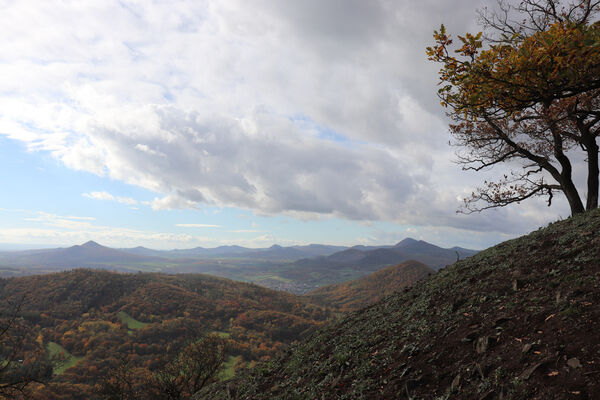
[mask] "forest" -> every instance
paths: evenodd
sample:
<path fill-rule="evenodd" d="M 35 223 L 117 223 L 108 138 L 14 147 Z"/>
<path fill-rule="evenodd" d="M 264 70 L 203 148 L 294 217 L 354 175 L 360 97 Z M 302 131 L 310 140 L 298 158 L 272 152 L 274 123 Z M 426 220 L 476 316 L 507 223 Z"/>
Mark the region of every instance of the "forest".
<path fill-rule="evenodd" d="M 101 396 L 105 387 L 120 369 L 135 371 L 130 382 L 133 386 L 148 386 L 148 382 L 194 343 L 212 343 L 211 348 L 225 347 L 219 367 L 223 378 L 232 375 L 236 369 L 251 367 L 255 362 L 268 360 L 285 346 L 302 337 L 303 333 L 320 325 L 335 316 L 330 310 L 310 303 L 301 297 L 248 284 L 199 274 L 169 275 L 149 273 L 127 274 L 97 270 L 77 269 L 68 272 L 0 280 L 0 313 L 7 318 L 18 306 L 18 331 L 13 330 L 23 342 L 19 353 L 12 356 L 12 361 L 26 365 L 52 365 L 52 377 L 38 376 L 43 384 L 35 382 L 27 386 L 26 399 L 83 399 Z"/>

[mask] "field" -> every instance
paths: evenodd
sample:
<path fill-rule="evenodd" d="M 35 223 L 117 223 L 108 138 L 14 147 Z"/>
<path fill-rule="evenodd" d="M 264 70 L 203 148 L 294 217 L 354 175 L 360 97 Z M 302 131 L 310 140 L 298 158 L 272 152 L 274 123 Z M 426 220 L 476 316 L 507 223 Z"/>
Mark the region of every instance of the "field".
<path fill-rule="evenodd" d="M 133 330 L 140 329 L 148 325 L 148 323 L 146 323 L 139 321 L 135 319 L 125 312 L 120 310 L 117 314 L 118 317 L 121 321 L 122 322 L 126 324 L 127 328 Z"/>
<path fill-rule="evenodd" d="M 53 342 L 48 342 L 46 348 L 51 359 L 52 358 L 56 357 L 62 360 L 58 364 L 58 365 L 54 370 L 54 375 L 60 375 L 66 370 L 74 366 L 84 358 L 75 356 L 70 353 L 64 348 L 57 343 Z"/>
<path fill-rule="evenodd" d="M 234 367 L 235 369 L 235 365 L 240 359 L 241 361 L 241 357 L 237 356 L 230 356 L 226 362 L 224 363 L 224 367 L 222 371 L 220 376 L 221 380 L 226 380 L 230 379 L 234 376 L 235 372 Z"/>

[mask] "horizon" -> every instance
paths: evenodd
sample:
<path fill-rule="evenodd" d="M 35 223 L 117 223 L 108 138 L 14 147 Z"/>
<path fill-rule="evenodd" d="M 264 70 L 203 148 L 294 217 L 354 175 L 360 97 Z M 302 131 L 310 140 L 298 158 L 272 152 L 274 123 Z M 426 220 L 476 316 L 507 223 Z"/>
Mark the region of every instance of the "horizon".
<path fill-rule="evenodd" d="M 456 247 L 462 248 L 464 247 L 456 245 L 448 247 L 441 246 L 421 239 L 416 239 L 408 236 L 391 244 L 356 244 L 348 246 L 342 246 L 325 243 L 293 244 L 284 246 L 274 243 L 265 247 L 252 247 L 240 246 L 235 244 L 212 247 L 207 247 L 199 246 L 188 248 L 170 248 L 160 249 L 143 246 L 123 247 L 114 247 L 105 245 L 95 240 L 91 239 L 83 243 L 56 245 L 45 245 L 41 244 L 36 247 L 22 247 L 28 245 L 18 245 L 14 244 L 0 243 L 0 252 L 26 251 L 39 250 L 65 249 L 77 246 L 83 246 L 89 244 L 94 244 L 102 247 L 119 250 L 127 250 L 139 248 L 143 248 L 156 251 L 182 251 L 200 248 L 205 249 L 213 249 L 221 247 L 241 247 L 250 250 L 263 250 L 278 246 L 283 248 L 290 247 L 323 246 L 331 246 L 351 248 L 360 246 L 379 247 L 392 247 L 406 240 L 411 240 L 428 243 L 441 248 L 448 249 L 452 249 Z M 467 248 L 464 249 L 471 250 L 481 251 L 485 249 Z M 13 248 L 10 246 L 16 246 Z"/>

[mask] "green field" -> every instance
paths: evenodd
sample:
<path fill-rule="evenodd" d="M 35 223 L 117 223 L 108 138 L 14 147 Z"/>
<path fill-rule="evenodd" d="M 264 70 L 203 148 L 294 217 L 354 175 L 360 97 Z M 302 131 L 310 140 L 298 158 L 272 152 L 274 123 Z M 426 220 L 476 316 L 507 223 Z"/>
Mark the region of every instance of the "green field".
<path fill-rule="evenodd" d="M 54 375 L 60 375 L 67 369 L 75 365 L 84 358 L 83 357 L 74 356 L 61 346 L 57 343 L 53 342 L 48 342 L 46 348 L 50 357 L 62 357 L 65 361 L 60 363 L 58 367 L 54 369 Z"/>
<path fill-rule="evenodd" d="M 220 378 L 222 380 L 227 380 L 232 378 L 233 377 L 235 373 L 234 368 L 237 361 L 241 359 L 241 356 L 229 356 L 228 360 L 224 363 L 223 370 L 221 371 Z"/>
<path fill-rule="evenodd" d="M 117 314 L 118 318 L 120 319 L 122 323 L 126 324 L 127 328 L 133 330 L 137 329 L 141 329 L 149 324 L 139 321 L 135 319 L 125 312 L 120 310 Z"/>
<path fill-rule="evenodd" d="M 288 283 L 288 282 L 292 282 L 292 280 L 285 278 L 282 277 L 276 274 L 266 274 L 262 275 L 257 275 L 253 277 L 254 281 L 258 282 L 264 280 L 270 279 Z"/>
<path fill-rule="evenodd" d="M 230 334 L 229 332 L 215 331 L 211 331 L 210 333 L 215 335 L 221 338 L 228 339 L 226 338 L 230 338 Z"/>

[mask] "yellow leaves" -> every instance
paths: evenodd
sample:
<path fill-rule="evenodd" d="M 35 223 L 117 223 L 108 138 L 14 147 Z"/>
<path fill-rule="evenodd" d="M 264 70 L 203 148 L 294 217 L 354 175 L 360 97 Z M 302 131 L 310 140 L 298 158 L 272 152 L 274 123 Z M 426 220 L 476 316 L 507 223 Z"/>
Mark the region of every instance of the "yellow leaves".
<path fill-rule="evenodd" d="M 475 34 L 467 33 L 463 36 L 458 36 L 461 46 L 455 50 L 456 56 L 449 56 L 448 51 L 452 42 L 444 26 L 434 33 L 435 45 L 426 49 L 429 60 L 441 63 L 442 67 L 439 72 L 440 82 L 449 85 L 438 91 L 443 106 L 452 108 L 456 114 L 466 119 L 470 113 L 476 114 L 489 109 L 498 109 L 509 115 L 524 104 L 528 105 L 553 96 L 562 97 L 562 93 L 585 92 L 592 81 L 600 86 L 600 23 L 589 25 L 576 25 L 565 22 L 552 24 L 546 31 L 538 32 L 526 38 L 518 34 L 504 37 L 504 42 L 483 49 L 482 32 Z"/>

